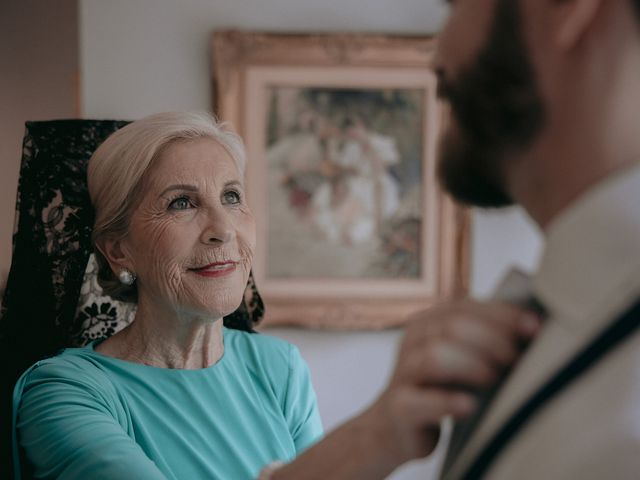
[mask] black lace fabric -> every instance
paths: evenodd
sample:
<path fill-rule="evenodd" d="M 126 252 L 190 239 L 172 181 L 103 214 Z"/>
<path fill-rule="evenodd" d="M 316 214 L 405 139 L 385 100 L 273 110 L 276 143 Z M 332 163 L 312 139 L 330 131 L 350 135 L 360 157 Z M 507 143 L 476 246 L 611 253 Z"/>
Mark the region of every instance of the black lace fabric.
<path fill-rule="evenodd" d="M 5 290 L 0 317 L 0 353 L 3 372 L 2 431 L 10 432 L 9 424 L 12 387 L 20 373 L 37 360 L 55 353 L 63 347 L 83 345 L 95 339 L 111 335 L 131 322 L 135 315 L 135 305 L 116 301 L 104 295 L 97 282 L 97 266 L 92 254 L 91 233 L 94 216 L 87 189 L 86 176 L 87 163 L 93 152 L 108 135 L 127 124 L 123 121 L 91 120 L 63 120 L 42 122 L 27 122 L 24 141 L 14 228 L 12 263 Z M 250 331 L 264 316 L 264 307 L 252 276 L 250 276 L 242 303 L 237 311 L 224 318 L 224 324 L 231 328 Z"/>

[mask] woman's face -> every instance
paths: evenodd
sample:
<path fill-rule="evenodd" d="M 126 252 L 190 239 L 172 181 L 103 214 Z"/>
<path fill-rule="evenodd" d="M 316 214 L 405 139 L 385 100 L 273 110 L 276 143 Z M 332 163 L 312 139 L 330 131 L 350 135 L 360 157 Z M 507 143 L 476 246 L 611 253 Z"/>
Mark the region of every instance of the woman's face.
<path fill-rule="evenodd" d="M 169 146 L 152 166 L 142 182 L 141 199 L 131 218 L 129 231 L 122 243 L 122 252 L 129 261 L 137 276 L 139 303 L 147 301 L 159 307 L 170 308 L 180 315 L 184 314 L 219 318 L 234 311 L 241 302 L 249 274 L 255 243 L 255 224 L 253 216 L 246 203 L 243 178 L 231 156 L 213 139 L 176 142 Z"/>

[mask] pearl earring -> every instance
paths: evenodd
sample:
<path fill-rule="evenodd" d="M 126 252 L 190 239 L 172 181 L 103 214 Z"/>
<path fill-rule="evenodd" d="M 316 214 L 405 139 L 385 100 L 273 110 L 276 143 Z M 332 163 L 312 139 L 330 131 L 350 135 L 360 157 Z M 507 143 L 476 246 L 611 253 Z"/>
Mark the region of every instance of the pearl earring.
<path fill-rule="evenodd" d="M 118 277 L 121 283 L 125 285 L 132 285 L 135 281 L 136 277 L 134 273 L 125 268 L 118 275 Z"/>

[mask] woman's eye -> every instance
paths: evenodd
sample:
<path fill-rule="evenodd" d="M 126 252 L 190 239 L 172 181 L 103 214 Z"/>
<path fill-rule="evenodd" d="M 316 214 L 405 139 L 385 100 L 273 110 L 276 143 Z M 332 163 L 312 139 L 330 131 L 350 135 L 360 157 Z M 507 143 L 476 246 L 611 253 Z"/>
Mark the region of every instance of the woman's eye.
<path fill-rule="evenodd" d="M 188 209 L 193 207 L 193 205 L 190 200 L 186 197 L 178 197 L 170 202 L 169 207 L 169 209 L 174 210 L 183 210 Z"/>
<path fill-rule="evenodd" d="M 223 197 L 224 199 L 224 203 L 227 204 L 237 204 L 241 202 L 241 198 L 239 193 L 234 191 L 227 191 L 229 192 L 225 192 Z"/>

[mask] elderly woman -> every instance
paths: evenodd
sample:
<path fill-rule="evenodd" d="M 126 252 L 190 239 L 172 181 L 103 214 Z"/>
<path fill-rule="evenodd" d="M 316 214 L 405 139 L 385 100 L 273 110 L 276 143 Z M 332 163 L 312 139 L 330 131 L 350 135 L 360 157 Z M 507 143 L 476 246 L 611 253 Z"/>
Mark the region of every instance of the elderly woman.
<path fill-rule="evenodd" d="M 86 348 L 66 350 L 57 357 L 41 362 L 26 375 L 17 425 L 26 456 L 38 476 L 57 478 L 250 478 L 273 459 L 289 459 L 318 439 L 322 432 L 315 397 L 305 365 L 295 347 L 269 337 L 224 328 L 220 319 L 238 308 L 247 282 L 255 243 L 254 219 L 246 203 L 243 178 L 246 158 L 239 138 L 205 116 L 194 114 L 161 114 L 133 123 L 112 135 L 98 148 L 89 163 L 88 184 L 96 214 L 94 237 L 102 287 L 114 298 L 138 302 L 135 322 L 104 341 L 94 342 Z"/>
<path fill-rule="evenodd" d="M 17 409 L 16 431 L 24 466 L 38 478 L 93 479 L 249 479 L 257 476 L 279 478 L 382 478 L 403 461 L 432 452 L 438 437 L 438 423 L 442 415 L 466 416 L 474 407 L 468 393 L 442 388 L 442 384 L 483 385 L 491 382 L 491 373 L 512 359 L 499 346 L 518 339 L 512 312 L 502 311 L 503 331 L 488 338 L 487 344 L 468 340 L 466 356 L 460 361 L 439 362 L 437 353 L 422 341 L 440 336 L 440 330 L 409 337 L 400 351 L 398 366 L 389 386 L 371 407 L 294 461 L 298 454 L 320 440 L 322 429 L 308 370 L 296 347 L 268 336 L 224 328 L 222 318 L 238 308 L 248 279 L 255 243 L 255 225 L 244 192 L 245 155 L 240 139 L 206 114 L 168 113 L 151 116 L 128 125 L 108 138 L 93 155 L 88 170 L 89 189 L 96 213 L 94 240 L 102 287 L 114 298 L 138 303 L 135 321 L 108 339 L 96 341 L 86 347 L 66 349 L 57 356 L 36 363 L 18 382 L 13 406 Z M 424 369 L 425 357 L 434 360 L 436 367 Z M 291 463 L 276 469 L 275 461 Z"/>

